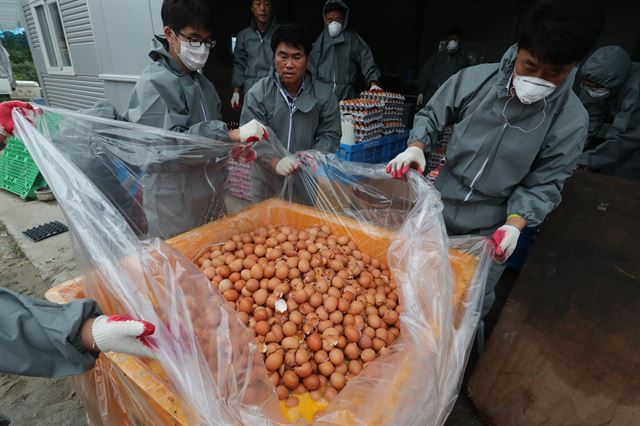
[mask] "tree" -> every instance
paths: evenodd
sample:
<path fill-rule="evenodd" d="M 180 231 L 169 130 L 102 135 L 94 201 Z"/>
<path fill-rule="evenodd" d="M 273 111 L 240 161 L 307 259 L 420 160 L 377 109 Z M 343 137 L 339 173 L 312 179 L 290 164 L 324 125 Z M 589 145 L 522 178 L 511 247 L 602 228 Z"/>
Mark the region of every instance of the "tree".
<path fill-rule="evenodd" d="M 37 72 L 30 52 L 27 38 L 25 33 L 21 33 L 15 34 L 9 31 L 0 34 L 0 37 L 3 45 L 9 54 L 15 79 L 18 80 L 37 81 Z"/>

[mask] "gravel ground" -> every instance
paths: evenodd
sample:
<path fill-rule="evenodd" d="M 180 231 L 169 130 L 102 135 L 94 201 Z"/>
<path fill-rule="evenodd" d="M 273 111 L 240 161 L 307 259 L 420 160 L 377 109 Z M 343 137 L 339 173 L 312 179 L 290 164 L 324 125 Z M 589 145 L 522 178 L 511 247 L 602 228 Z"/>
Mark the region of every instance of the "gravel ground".
<path fill-rule="evenodd" d="M 83 425 L 87 424 L 85 412 L 74 390 L 71 379 L 47 379 L 22 377 L 0 374 L 0 412 L 11 419 L 11 425 L 22 426 L 59 425 L 70 426 Z M 51 284 L 42 280 L 33 266 L 23 255 L 18 246 L 11 238 L 4 227 L 0 224 L 0 286 L 7 288 L 19 293 L 36 297 L 42 297 Z"/>

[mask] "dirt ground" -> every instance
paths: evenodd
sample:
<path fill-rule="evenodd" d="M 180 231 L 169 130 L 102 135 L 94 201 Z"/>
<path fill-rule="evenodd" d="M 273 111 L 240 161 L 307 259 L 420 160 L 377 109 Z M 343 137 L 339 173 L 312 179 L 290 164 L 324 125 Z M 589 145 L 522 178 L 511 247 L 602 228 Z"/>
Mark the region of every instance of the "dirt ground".
<path fill-rule="evenodd" d="M 46 379 L 22 377 L 0 374 L 0 412 L 11 419 L 11 425 L 22 426 L 61 425 L 67 426 L 86 425 L 86 414 L 74 390 L 71 379 Z M 0 286 L 31 296 L 42 297 L 51 284 L 40 279 L 36 270 L 24 256 L 17 245 L 7 233 L 4 227 L 0 224 Z"/>

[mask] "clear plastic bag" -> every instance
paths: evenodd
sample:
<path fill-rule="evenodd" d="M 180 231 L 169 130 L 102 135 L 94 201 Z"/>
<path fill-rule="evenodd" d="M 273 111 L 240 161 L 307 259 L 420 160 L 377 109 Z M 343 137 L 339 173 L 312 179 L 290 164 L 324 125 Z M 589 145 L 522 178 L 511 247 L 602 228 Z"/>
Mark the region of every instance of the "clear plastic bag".
<path fill-rule="evenodd" d="M 76 380 L 93 424 L 288 424 L 255 339 L 236 313 L 194 263 L 202 250 L 268 224 L 285 224 L 301 228 L 320 223 L 329 226 L 334 234 L 349 236 L 364 253 L 387 261 L 398 287 L 403 308 L 400 338 L 379 358 L 367 365 L 315 419 L 317 424 L 442 424 L 454 404 L 477 323 L 490 260 L 484 239 L 472 237 L 449 240 L 443 224 L 439 195 L 424 178 L 413 172 L 404 183 L 390 180 L 381 166 L 346 163 L 316 152 L 296 153 L 302 168 L 291 177 L 279 179 L 277 194 L 264 194 L 238 212 L 230 213 L 224 166 L 234 145 L 122 122 L 104 106 L 99 117 L 45 108 L 35 127 L 19 114 L 14 114 L 18 136 L 25 142 L 67 217 L 83 284 L 65 285 L 66 297 L 94 297 L 106 313 L 124 312 L 156 323 L 155 341 L 159 349 L 159 363 L 111 353 L 100 357 L 96 368 Z M 266 167 L 264 151 L 280 157 L 287 154 L 274 137 L 255 146 L 259 158 L 251 167 Z M 178 185 L 166 185 L 170 177 L 177 179 Z M 176 236 L 166 242 L 156 237 Z M 166 196 L 182 191 L 179 197 Z"/>

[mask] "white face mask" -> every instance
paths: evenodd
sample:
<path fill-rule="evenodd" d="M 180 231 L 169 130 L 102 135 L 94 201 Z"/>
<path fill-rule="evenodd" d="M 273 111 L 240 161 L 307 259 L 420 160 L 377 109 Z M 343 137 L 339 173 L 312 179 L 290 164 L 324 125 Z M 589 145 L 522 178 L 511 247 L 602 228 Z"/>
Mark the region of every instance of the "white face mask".
<path fill-rule="evenodd" d="M 343 30 L 343 26 L 341 22 L 333 21 L 328 25 L 328 29 L 329 35 L 333 38 L 337 37 L 341 34 Z"/>
<path fill-rule="evenodd" d="M 448 42 L 446 48 L 448 52 L 453 53 L 457 51 L 459 46 L 459 43 L 455 40 L 451 40 L 449 41 Z"/>
<path fill-rule="evenodd" d="M 520 101 L 524 104 L 531 104 L 539 101 L 547 97 L 553 93 L 557 87 L 557 85 L 540 78 L 528 76 L 520 76 L 516 74 L 514 69 L 513 86 L 515 88 L 516 94 Z"/>
<path fill-rule="evenodd" d="M 185 67 L 192 71 L 198 71 L 203 68 L 207 61 L 210 51 L 210 49 L 203 44 L 198 47 L 194 47 L 189 44 L 189 42 L 180 40 L 181 51 L 177 55 L 185 66 Z"/>
<path fill-rule="evenodd" d="M 604 99 L 610 96 L 610 90 L 605 88 L 597 88 L 585 87 L 585 88 L 590 96 L 595 99 Z"/>

